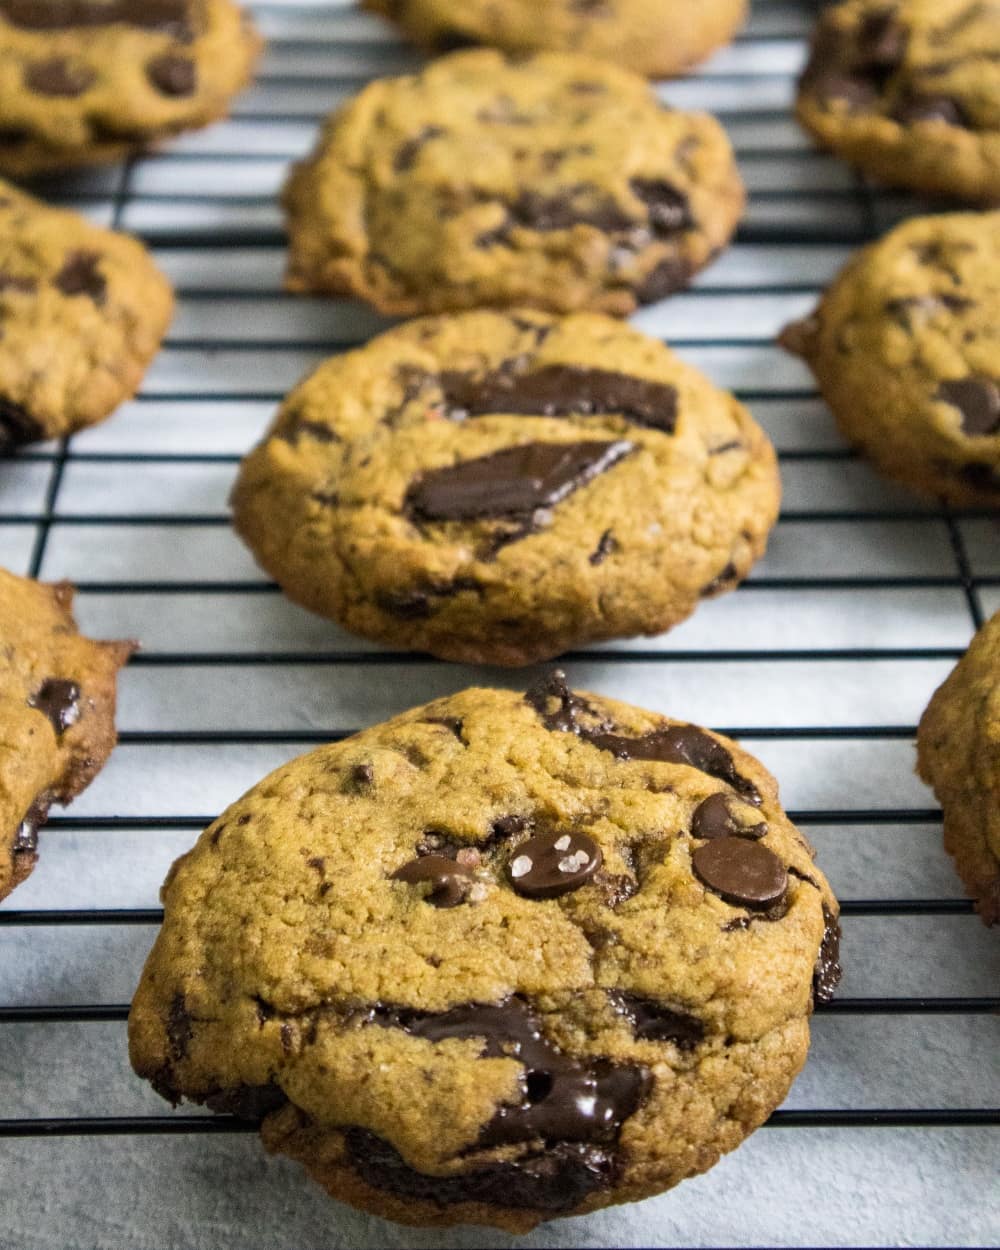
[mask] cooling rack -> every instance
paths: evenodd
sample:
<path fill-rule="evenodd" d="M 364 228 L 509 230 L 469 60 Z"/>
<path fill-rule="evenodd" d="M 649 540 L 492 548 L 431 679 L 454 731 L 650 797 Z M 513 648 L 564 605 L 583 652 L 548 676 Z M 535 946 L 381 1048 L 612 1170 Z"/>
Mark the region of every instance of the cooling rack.
<path fill-rule="evenodd" d="M 481 681 L 522 686 L 532 675 L 475 670 L 376 649 L 289 605 L 255 567 L 229 529 L 225 501 L 240 455 L 257 439 L 281 395 L 321 357 L 365 339 L 383 323 L 354 304 L 285 298 L 280 291 L 283 237 L 275 196 L 289 161 L 309 148 L 319 117 L 370 77 L 415 65 L 415 56 L 377 23 L 336 4 L 254 4 L 269 43 L 262 74 L 228 121 L 119 168 L 42 185 L 41 194 L 144 237 L 179 289 L 179 316 L 141 394 L 106 425 L 0 464 L 0 563 L 17 571 L 78 584 L 78 615 L 89 632 L 144 641 L 120 688 L 121 746 L 92 788 L 44 831 L 39 869 L 0 909 L 0 1246 L 46 1248 L 507 1246 L 512 1239 L 486 1229 L 428 1233 L 393 1228 L 333 1204 L 288 1163 L 267 1159 L 246 1125 L 188 1108 L 173 1113 L 127 1070 L 126 1007 L 160 918 L 156 891 L 168 865 L 223 806 L 285 759 L 435 695 Z M 652 1202 L 548 1226 L 519 1243 L 530 1246 L 997 1244 L 995 1162 L 1000 1101 L 1000 944 L 976 921 L 940 845 L 940 812 L 913 773 L 913 733 L 921 710 L 985 616 L 1000 608 L 1000 527 L 995 519 L 929 507 L 880 480 L 841 443 L 806 371 L 772 343 L 779 325 L 810 309 L 820 288 L 855 247 L 923 207 L 908 197 L 876 192 L 808 144 L 788 111 L 812 13 L 807 4 L 757 0 L 750 28 L 697 75 L 661 88 L 666 102 L 717 112 L 731 132 L 752 197 L 735 246 L 685 294 L 646 310 L 635 320 L 747 402 L 780 448 L 785 508 L 767 556 L 746 584 L 667 636 L 600 647 L 565 657 L 572 682 L 737 734 L 780 778 L 785 804 L 813 841 L 843 903 L 845 977 L 839 998 L 816 1011 L 811 1059 L 786 1104 L 760 1133 L 708 1174 Z"/>

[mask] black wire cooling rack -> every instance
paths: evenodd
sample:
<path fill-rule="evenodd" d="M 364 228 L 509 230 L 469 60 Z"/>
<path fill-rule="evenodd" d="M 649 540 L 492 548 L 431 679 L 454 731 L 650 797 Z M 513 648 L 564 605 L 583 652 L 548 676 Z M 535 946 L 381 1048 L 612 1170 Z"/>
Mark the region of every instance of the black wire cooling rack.
<path fill-rule="evenodd" d="M 339 6 L 254 5 L 271 41 L 263 74 L 227 123 L 115 170 L 40 188 L 42 193 L 144 236 L 179 286 L 180 317 L 140 396 L 107 426 L 0 466 L 0 564 L 44 578 L 70 577 L 80 589 L 79 614 L 93 632 L 146 640 L 122 682 L 121 745 L 106 773 L 77 804 L 45 829 L 38 872 L 0 911 L 0 1139 L 240 1134 L 254 1127 L 224 1116 L 130 1110 L 118 1094 L 113 1115 L 85 1084 L 85 1109 L 51 1115 L 51 1099 L 11 1096 L 36 1048 L 85 1069 L 91 1047 L 75 1025 L 115 1024 L 123 1048 L 127 979 L 102 972 L 101 958 L 138 965 L 162 915 L 148 897 L 154 871 L 273 763 L 484 674 L 368 647 L 292 609 L 254 569 L 229 531 L 224 489 L 286 388 L 318 358 L 366 338 L 378 321 L 351 305 L 286 299 L 279 291 L 283 238 L 274 195 L 288 160 L 307 149 L 320 115 L 370 77 L 413 64 L 413 56 L 376 24 Z M 792 817 L 820 842 L 821 860 L 842 895 L 848 977 L 842 996 L 817 1008 L 817 1034 L 828 1017 L 845 1020 L 839 1058 L 872 1043 L 862 1017 L 891 1032 L 893 1021 L 951 1017 L 941 1053 L 980 1044 L 982 1017 L 1000 1014 L 994 956 L 940 851 L 940 814 L 911 776 L 916 715 L 983 619 L 1000 606 L 1000 530 L 990 518 L 929 507 L 878 481 L 838 440 L 807 377 L 772 346 L 777 324 L 810 308 L 819 288 L 851 250 L 921 207 L 905 197 L 878 193 L 808 145 L 787 111 L 811 13 L 802 4 L 758 0 L 750 29 L 696 77 L 662 88 L 670 103 L 714 110 L 729 127 L 751 189 L 751 209 L 733 250 L 688 293 L 642 315 L 641 323 L 746 401 L 779 445 L 787 498 L 770 556 L 744 586 L 668 637 L 572 654 L 563 660 L 572 680 L 711 723 L 744 740 L 792 784 Z M 927 1130 L 1000 1126 L 992 1051 L 960 1068 L 955 1093 L 873 1103 L 867 1087 L 842 1071 L 833 1105 L 796 1105 L 774 1112 L 770 1128 Z M 764 679 L 775 689 L 801 686 L 802 695 L 768 724 L 767 709 L 738 694 Z M 906 970 L 917 949 L 939 968 L 925 993 Z M 154 862 L 132 900 L 123 881 L 147 847 Z M 103 867 L 68 894 L 64 888 L 92 849 Z M 865 878 L 873 848 L 891 848 L 885 872 Z M 89 931 L 82 984 L 71 983 L 81 960 L 66 954 Z M 36 1175 L 45 1155 L 13 1155 L 11 1166 Z M 898 892 L 892 882 L 911 851 L 916 865 Z M 972 1236 L 990 1240 L 988 1206 Z M 187 788 L 180 772 L 197 764 L 204 774 Z M 867 970 L 852 990 L 851 959 Z M 115 866 L 126 837 L 134 859 Z M 812 1245 L 836 1235 L 812 1228 Z M 329 706 L 309 701 L 317 683 Z M 116 1244 L 99 1230 L 91 1244 Z"/>

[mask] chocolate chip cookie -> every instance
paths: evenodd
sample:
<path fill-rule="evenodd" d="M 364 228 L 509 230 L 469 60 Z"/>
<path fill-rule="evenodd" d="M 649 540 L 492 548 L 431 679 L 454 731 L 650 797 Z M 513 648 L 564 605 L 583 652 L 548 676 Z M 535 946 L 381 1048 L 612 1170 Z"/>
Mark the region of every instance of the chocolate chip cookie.
<path fill-rule="evenodd" d="M 0 456 L 26 443 L 67 434 L 100 421 L 135 392 L 168 327 L 173 311 L 173 290 L 140 242 L 125 235 L 93 226 L 73 212 L 52 208 L 0 181 Z"/>
<path fill-rule="evenodd" d="M 616 62 L 648 77 L 669 77 L 686 71 L 733 37 L 746 18 L 747 0 L 548 0 L 542 5 L 533 0 L 409 0 L 364 0 L 364 7 L 396 21 L 411 38 L 434 54 L 480 43 L 519 53 L 550 50 L 582 53 Z"/>
<path fill-rule="evenodd" d="M 954 214 L 911 219 L 856 255 L 828 289 L 812 317 L 786 328 L 780 340 L 786 348 L 808 361 L 844 435 L 885 473 L 919 492 L 962 506 L 1000 508 L 1000 212 L 976 214 Z"/>
<path fill-rule="evenodd" d="M 944 842 L 983 921 L 988 925 L 1000 924 L 1000 612 L 979 630 L 961 661 L 934 695 L 921 720 L 918 732 L 918 769 L 923 780 L 932 786 L 944 812 Z"/>
<path fill-rule="evenodd" d="M 0 723 L 4 727 L 0 747 L 0 900 L 29 875 L 37 860 L 37 834 L 53 804 L 66 804 L 90 784 L 115 745 L 114 711 L 116 674 L 136 648 L 131 642 L 95 642 L 78 634 L 71 610 L 73 588 L 68 583 L 44 584 L 18 577 L 0 568 Z"/>
<path fill-rule="evenodd" d="M 480 50 L 445 56 L 415 75 L 376 81 L 328 120 L 313 154 L 295 169 L 285 191 L 291 248 L 287 282 L 291 291 L 359 295 L 386 313 L 405 314 L 526 305 L 562 312 L 586 309 L 624 315 L 685 285 L 728 241 L 743 210 L 744 194 L 728 140 L 714 118 L 664 109 L 642 78 L 611 65 L 571 54 L 548 53 L 508 60 L 495 51 Z"/>
<path fill-rule="evenodd" d="M 139 148 L 187 129 L 203 126 L 227 113 L 230 99 L 248 80 L 262 43 L 247 16 L 230 0 L 0 0 L 0 172 L 16 176 L 116 160 Z"/>
<path fill-rule="evenodd" d="M 369 638 L 462 661 L 520 665 L 596 640 L 665 630 L 691 613 L 701 598 L 733 587 L 762 553 L 778 510 L 780 487 L 773 448 L 744 407 L 656 342 L 621 322 L 596 314 L 482 311 L 410 322 L 322 365 L 289 396 L 262 444 L 245 459 L 233 495 L 236 527 L 263 566 L 294 600 Z"/>
<path fill-rule="evenodd" d="M 798 119 L 825 145 L 878 181 L 990 204 L 1000 202 L 1000 9 L 979 0 L 849 0 L 823 9 L 798 97 Z"/>
<path fill-rule="evenodd" d="M 757 761 L 720 735 L 603 698 L 571 692 L 558 672 L 527 693 L 474 689 L 435 702 L 285 765 L 221 815 L 172 869 L 163 890 L 165 919 L 133 1003 L 130 1024 L 131 1063 L 164 1096 L 259 1120 L 267 1148 L 296 1158 L 334 1197 L 403 1223 L 441 1225 L 476 1222 L 524 1232 L 542 1220 L 646 1197 L 707 1169 L 762 1122 L 785 1096 L 807 1053 L 812 1000 L 829 998 L 839 978 L 837 904 L 807 845 L 779 806 L 776 783 Z"/>

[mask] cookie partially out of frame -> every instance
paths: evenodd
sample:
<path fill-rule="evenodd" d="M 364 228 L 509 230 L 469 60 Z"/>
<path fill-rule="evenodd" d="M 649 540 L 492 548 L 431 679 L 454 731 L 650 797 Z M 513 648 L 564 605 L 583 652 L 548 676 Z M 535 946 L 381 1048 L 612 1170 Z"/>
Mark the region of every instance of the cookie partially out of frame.
<path fill-rule="evenodd" d="M 26 443 L 65 435 L 100 421 L 135 392 L 166 331 L 173 313 L 173 290 L 140 242 L 126 235 L 94 226 L 72 211 L 51 208 L 4 182 L 0 186 L 0 456 Z"/>
<path fill-rule="evenodd" d="M 165 919 L 133 1002 L 130 1024 L 131 1063 L 168 1100 L 188 1099 L 259 1121 L 267 1148 L 297 1159 L 334 1197 L 387 1218 L 418 1226 L 480 1222 L 522 1233 L 544 1220 L 650 1196 L 710 1167 L 764 1121 L 784 1097 L 806 1058 L 813 998 L 829 998 L 839 976 L 837 904 L 807 845 L 779 805 L 776 783 L 758 762 L 726 738 L 606 698 L 572 693 L 558 673 L 528 693 L 475 689 L 442 699 L 285 765 L 227 810 L 174 866 L 163 889 Z"/>
<path fill-rule="evenodd" d="M 1000 612 L 979 630 L 961 661 L 934 695 L 921 720 L 918 733 L 918 764 L 921 777 L 933 788 L 943 808 L 945 847 L 954 858 L 956 867 L 985 924 L 1000 924 Z"/>
<path fill-rule="evenodd" d="M 136 649 L 132 642 L 95 642 L 78 634 L 71 610 L 73 588 L 66 582 L 51 585 L 20 578 L 0 568 L 0 775 L 0 899 L 28 876 L 37 860 L 38 832 L 53 804 L 66 804 L 89 784 L 109 755 L 116 741 L 114 722 L 116 674 Z"/>
<path fill-rule="evenodd" d="M 963 0 L 849 0 L 822 10 L 809 61 L 800 84 L 797 109 L 799 120 L 826 146 L 878 181 L 988 204 L 1000 203 L 1000 10 L 994 4 Z"/>
<path fill-rule="evenodd" d="M 233 495 L 235 525 L 262 565 L 294 600 L 369 638 L 458 661 L 524 665 L 594 640 L 663 631 L 688 616 L 703 597 L 734 587 L 762 553 L 778 511 L 780 487 L 774 450 L 745 408 L 651 338 L 612 318 L 587 313 L 562 318 L 523 310 L 512 314 L 484 311 L 413 321 L 324 363 L 289 396 L 263 443 L 245 459 Z"/>
<path fill-rule="evenodd" d="M 743 211 L 744 192 L 725 133 L 713 117 L 664 109 L 644 79 L 611 65 L 571 54 L 548 53 L 510 60 L 489 49 L 443 57 L 415 75 L 375 81 L 327 121 L 313 154 L 295 169 L 284 194 L 290 233 L 289 289 L 361 297 L 385 312 L 404 315 L 486 307 L 534 306 L 562 312 L 586 309 L 624 315 L 681 287 L 727 243 Z"/>
<path fill-rule="evenodd" d="M 510 52 L 571 51 L 610 60 L 649 77 L 667 77 L 682 73 L 731 39 L 746 19 L 747 0 L 584 0 L 436 0 L 365 0 L 364 7 L 394 20 L 416 42 L 435 53 L 475 44 L 495 46 Z"/>
<path fill-rule="evenodd" d="M 118 159 L 145 145 L 226 116 L 231 98 L 247 83 L 262 43 L 247 15 L 231 0 L 0 0 L 0 172 L 18 177 Z"/>
<path fill-rule="evenodd" d="M 784 347 L 806 359 L 846 438 L 872 460 L 880 471 L 921 493 L 957 505 L 1000 509 L 1000 212 L 976 214 L 949 214 L 911 219 L 856 255 L 829 287 L 812 316 L 786 328 L 781 337 Z"/>

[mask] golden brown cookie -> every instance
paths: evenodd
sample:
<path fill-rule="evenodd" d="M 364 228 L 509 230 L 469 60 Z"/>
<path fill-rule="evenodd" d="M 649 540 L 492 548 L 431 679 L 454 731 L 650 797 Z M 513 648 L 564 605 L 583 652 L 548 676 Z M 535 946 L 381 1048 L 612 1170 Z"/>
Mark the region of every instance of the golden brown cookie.
<path fill-rule="evenodd" d="M 20 578 L 0 568 L 0 723 L 4 727 L 0 748 L 0 899 L 28 876 L 37 861 L 37 834 L 53 804 L 67 804 L 89 784 L 109 755 L 116 742 L 114 723 L 116 673 L 136 649 L 132 642 L 94 642 L 78 634 L 71 610 L 73 588 L 66 582 L 50 585 Z"/>
<path fill-rule="evenodd" d="M 262 43 L 247 15 L 231 0 L 0 0 L 0 172 L 18 177 L 75 166 L 116 160 L 145 145 L 226 116 L 231 98 L 247 83 Z"/>
<path fill-rule="evenodd" d="M 334 1197 L 408 1225 L 482 1223 L 522 1232 L 547 1219 L 650 1196 L 706 1169 L 764 1121 L 786 1094 L 806 1055 L 813 998 L 829 998 L 839 977 L 837 904 L 806 843 L 779 806 L 776 783 L 759 763 L 726 738 L 607 699 L 572 693 L 558 673 L 527 693 L 468 689 L 289 763 L 228 809 L 172 868 L 163 891 L 165 918 L 131 1009 L 131 1063 L 165 1098 L 191 1100 L 259 1121 L 267 1148 L 296 1158 Z"/>
<path fill-rule="evenodd" d="M 1000 612 L 979 630 L 961 661 L 934 695 L 921 720 L 918 733 L 918 766 L 921 777 L 933 788 L 943 808 L 945 847 L 954 858 L 956 867 L 985 924 L 1000 924 Z"/>
<path fill-rule="evenodd" d="M 173 313 L 173 290 L 140 242 L 126 235 L 96 227 L 71 211 L 51 208 L 4 182 L 0 186 L 0 456 L 28 442 L 65 435 L 100 421 L 135 392 L 168 327 Z"/>
<path fill-rule="evenodd" d="M 435 54 L 475 44 L 495 46 L 509 52 L 570 51 L 613 61 L 647 77 L 668 77 L 681 74 L 730 41 L 747 17 L 747 0 L 547 0 L 541 4 L 536 0 L 364 0 L 364 7 L 396 21 L 413 40 Z"/>
<path fill-rule="evenodd" d="M 591 313 L 563 317 L 522 310 L 511 314 L 485 311 L 415 321 L 390 331 L 360 349 L 327 360 L 289 396 L 262 444 L 245 460 L 232 497 L 236 527 L 263 566 L 296 601 L 369 638 L 458 660 L 511 665 L 531 663 L 594 640 L 663 631 L 692 613 L 701 598 L 734 587 L 762 553 L 778 512 L 780 487 L 774 449 L 743 406 L 675 357 L 664 345 L 615 320 Z"/>
<path fill-rule="evenodd" d="M 1000 11 L 995 4 L 964 0 L 847 0 L 822 11 L 798 99 L 798 118 L 822 143 L 878 181 L 993 205 L 1000 202 Z"/>
<path fill-rule="evenodd" d="M 480 306 L 534 306 L 562 312 L 586 309 L 624 315 L 685 285 L 728 241 L 741 215 L 745 196 L 726 134 L 712 117 L 664 109 L 644 80 L 617 67 L 577 55 L 549 53 L 512 60 L 482 49 L 441 58 L 416 75 L 375 81 L 329 119 L 311 156 L 294 170 L 285 192 L 290 237 L 289 288 L 295 291 L 357 295 L 393 315 L 451 311 Z"/>
<path fill-rule="evenodd" d="M 781 344 L 807 361 L 846 438 L 874 462 L 880 471 L 919 492 L 961 506 L 1000 507 L 1000 212 L 976 214 L 953 214 L 911 219 L 857 254 L 827 290 L 813 316 L 784 330 Z"/>

